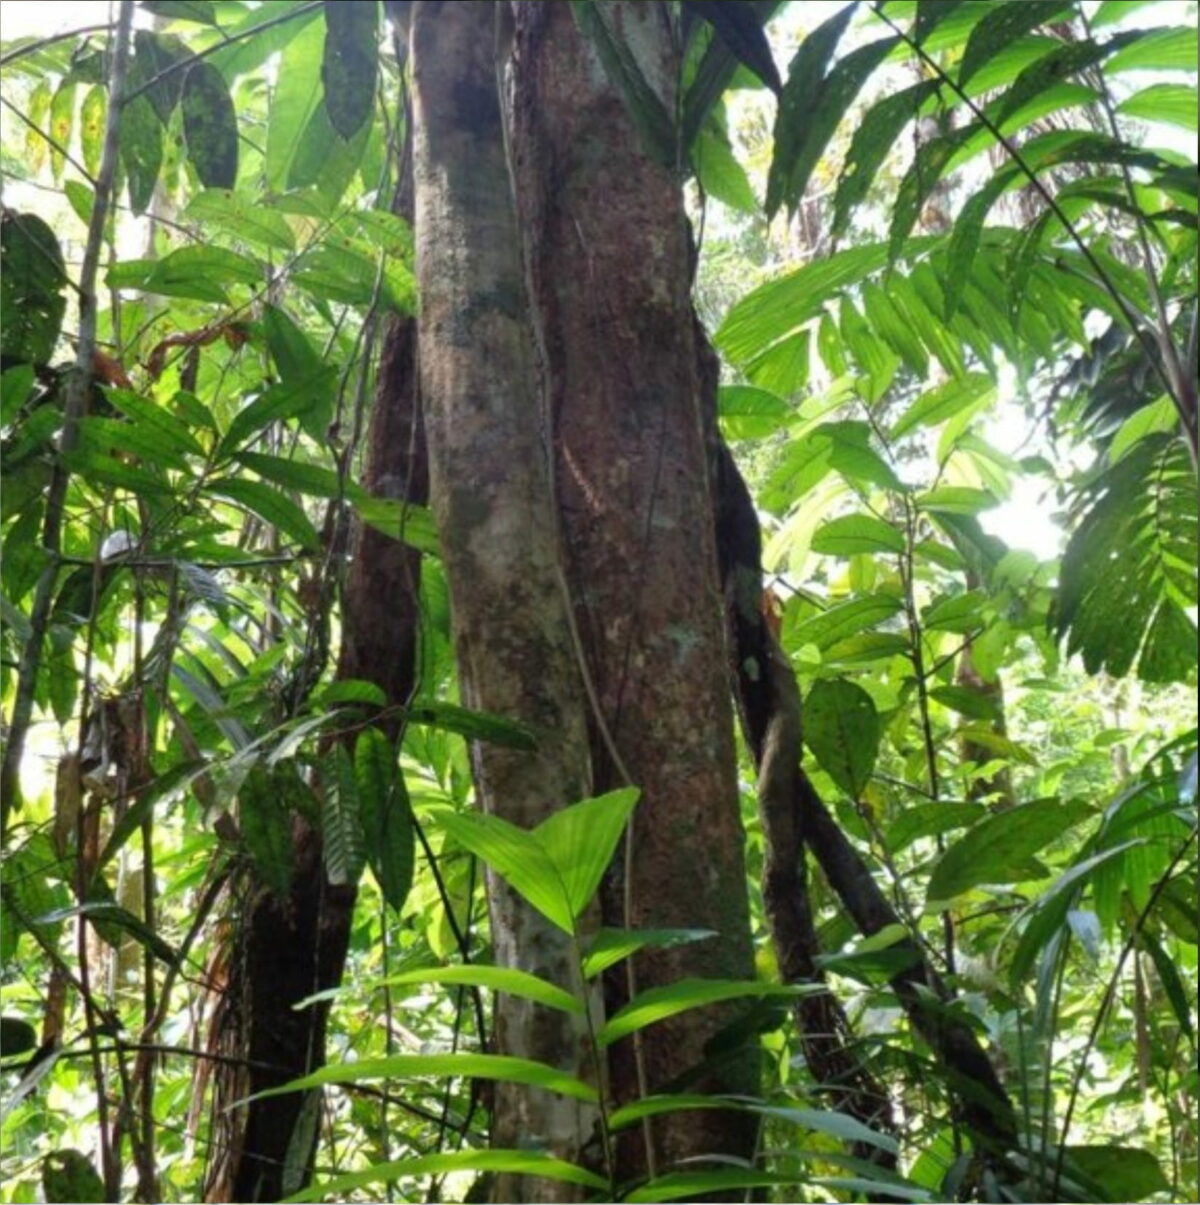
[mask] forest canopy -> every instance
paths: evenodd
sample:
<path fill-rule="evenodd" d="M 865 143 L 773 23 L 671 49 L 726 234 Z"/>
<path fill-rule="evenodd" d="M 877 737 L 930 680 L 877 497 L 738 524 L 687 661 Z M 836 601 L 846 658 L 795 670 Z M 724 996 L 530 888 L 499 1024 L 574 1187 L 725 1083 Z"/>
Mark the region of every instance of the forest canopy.
<path fill-rule="evenodd" d="M 2 2 L 0 64 L 0 1199 L 7 1201 L 1194 1201 L 1197 1197 L 1197 5 L 1181 0 L 335 0 L 136 0 L 52 5 Z"/>

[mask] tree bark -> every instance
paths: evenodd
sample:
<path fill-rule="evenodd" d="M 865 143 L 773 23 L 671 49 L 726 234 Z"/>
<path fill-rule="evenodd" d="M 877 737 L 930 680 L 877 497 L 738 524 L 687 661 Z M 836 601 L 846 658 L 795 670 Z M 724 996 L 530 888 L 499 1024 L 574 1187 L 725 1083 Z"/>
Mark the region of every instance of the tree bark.
<path fill-rule="evenodd" d="M 431 493 L 451 595 L 452 624 L 463 702 L 526 724 L 538 738 L 538 751 L 527 753 L 476 742 L 472 749 L 475 786 L 480 806 L 526 829 L 591 792 L 585 701 L 564 596 L 550 480 L 548 437 L 538 396 L 522 263 L 502 127 L 495 53 L 496 5 L 423 1 L 414 5 L 411 30 L 421 368 L 431 472 Z M 496 1147 L 540 1146 L 571 1162 L 594 1162 L 595 1108 L 523 1086 L 500 1083 L 495 1094 L 491 1137 Z M 550 979 L 578 997 L 585 991 L 571 939 L 493 875 L 488 878 L 491 929 L 496 962 Z M 582 1020 L 511 995 L 499 996 L 493 1031 L 498 1052 L 542 1061 L 595 1083 Z M 499 1200 L 561 1200 L 564 1186 L 535 1178 L 500 1177 L 494 1189 Z"/>
<path fill-rule="evenodd" d="M 697 347 L 691 312 L 691 251 L 678 171 L 651 159 L 592 43 L 577 30 L 570 3 L 516 3 L 512 79 L 513 161 L 524 231 L 544 392 L 553 426 L 557 491 L 573 605 L 599 713 L 590 716 L 596 790 L 620 786 L 626 770 L 642 791 L 623 858 L 618 858 L 603 892 L 604 922 L 617 927 L 708 927 L 719 935 L 711 940 L 635 957 L 633 986 L 641 990 L 687 977 L 754 977 L 730 700 L 724 673 L 724 637 L 711 526 Z M 611 1093 L 617 1102 L 686 1085 L 697 1090 L 755 1092 L 758 1051 L 745 1047 L 722 1066 L 709 1057 L 708 1042 L 730 1021 L 730 1009 L 708 1009 L 661 1023 L 610 1051 Z M 624 1175 L 699 1155 L 751 1156 L 755 1133 L 745 1117 L 705 1111 L 655 1119 L 651 1144 L 627 1135 L 619 1161 Z M 668 113 L 675 112 L 679 45 L 671 5 L 606 1 L 600 15 L 631 52 Z M 631 985 L 623 970 L 608 978 L 609 1005 L 622 1004 Z"/>

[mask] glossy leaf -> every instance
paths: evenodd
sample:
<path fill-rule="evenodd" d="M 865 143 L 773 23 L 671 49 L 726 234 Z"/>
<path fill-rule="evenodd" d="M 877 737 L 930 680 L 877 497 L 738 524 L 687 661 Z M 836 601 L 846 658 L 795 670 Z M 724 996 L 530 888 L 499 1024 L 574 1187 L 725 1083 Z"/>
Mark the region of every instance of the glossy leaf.
<path fill-rule="evenodd" d="M 859 686 L 845 679 L 827 679 L 816 682 L 804 702 L 804 740 L 822 767 L 851 799 L 859 799 L 873 771 L 878 752 L 880 733 L 879 720 L 872 697 Z"/>

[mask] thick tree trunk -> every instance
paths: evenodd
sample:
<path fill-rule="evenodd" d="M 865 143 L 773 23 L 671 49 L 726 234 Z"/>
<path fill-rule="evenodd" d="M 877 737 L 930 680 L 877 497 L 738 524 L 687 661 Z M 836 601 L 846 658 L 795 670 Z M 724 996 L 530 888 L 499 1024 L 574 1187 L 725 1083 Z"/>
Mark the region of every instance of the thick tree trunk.
<path fill-rule="evenodd" d="M 294 1004 L 341 981 L 356 896 L 354 888 L 332 886 L 325 876 L 321 835 L 297 818 L 293 832 L 293 882 L 287 899 L 280 899 L 264 886 L 244 879 L 226 992 L 214 1019 L 212 1042 L 218 1051 L 246 1062 L 219 1067 L 214 1090 L 214 1153 L 205 1188 L 206 1201 L 275 1201 L 309 1182 L 316 1149 L 320 1094 L 288 1095 L 255 1101 L 241 1110 L 223 1112 L 226 1104 L 306 1074 L 324 1064 L 328 1004 L 296 1011 Z M 395 741 L 402 725 L 400 706 L 409 701 L 416 685 L 419 611 L 420 556 L 414 549 L 366 525 L 355 524 L 342 600 L 342 638 L 337 677 L 369 681 L 380 687 L 386 701 L 378 725 Z M 386 334 L 368 430 L 363 486 L 373 495 L 425 505 L 428 497 L 428 477 L 416 367 L 416 320 L 410 316 L 393 316 Z M 412 219 L 411 148 L 407 138 L 394 211 Z"/>
<path fill-rule="evenodd" d="M 414 5 L 411 30 L 421 365 L 431 472 L 431 492 L 450 589 L 453 630 L 463 703 L 522 722 L 538 736 L 538 750 L 531 754 L 477 742 L 472 751 L 477 794 L 482 808 L 528 829 L 558 808 L 591 794 L 585 700 L 566 607 L 550 481 L 548 434 L 537 392 L 522 263 L 501 120 L 495 52 L 495 4 L 424 2 Z M 501 1084 L 495 1094 L 491 1139 L 497 1147 L 539 1146 L 573 1162 L 588 1162 L 597 1116 L 594 1108 L 527 1087 Z M 579 995 L 583 988 L 571 940 L 494 876 L 488 882 L 493 944 L 497 962 L 537 974 Z M 581 1019 L 503 994 L 497 1001 L 494 1032 L 497 1051 L 543 1061 L 595 1082 Z M 495 1189 L 499 1200 L 562 1200 L 563 1185 L 527 1178 L 501 1178 Z"/>
<path fill-rule="evenodd" d="M 690 302 L 691 253 L 678 173 L 650 158 L 593 45 L 577 30 L 570 3 L 515 3 L 513 150 L 545 392 L 553 425 L 559 503 L 573 603 L 603 725 L 591 717 L 597 791 L 620 785 L 626 770 L 643 794 L 633 818 L 627 854 L 612 871 L 603 899 L 606 924 L 635 927 L 706 927 L 719 935 L 708 941 L 635 958 L 637 990 L 692 976 L 745 978 L 754 976 L 732 725 L 701 413 L 700 371 Z M 708 1010 L 656 1025 L 611 1051 L 612 1093 L 618 1102 L 688 1082 L 696 1090 L 755 1091 L 756 1051 L 746 1049 L 723 1067 L 711 1063 L 705 1045 L 730 1018 L 727 1010 Z M 600 5 L 603 19 L 630 50 L 669 114 L 676 111 L 677 38 L 670 4 L 613 2 Z M 654 1160 L 660 1170 L 689 1155 L 751 1155 L 754 1129 L 742 1117 L 706 1111 L 669 1116 L 653 1123 Z M 625 1172 L 645 1170 L 641 1135 L 633 1135 L 621 1152 Z M 630 984 L 622 971 L 609 980 L 611 1002 L 619 1005 Z"/>

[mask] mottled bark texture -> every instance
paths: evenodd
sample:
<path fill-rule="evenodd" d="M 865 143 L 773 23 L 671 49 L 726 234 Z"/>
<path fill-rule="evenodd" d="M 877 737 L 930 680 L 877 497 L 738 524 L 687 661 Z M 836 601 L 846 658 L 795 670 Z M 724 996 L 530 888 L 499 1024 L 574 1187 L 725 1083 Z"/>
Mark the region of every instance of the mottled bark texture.
<path fill-rule="evenodd" d="M 603 891 L 604 920 L 619 927 L 710 927 L 716 939 L 635 958 L 638 990 L 690 977 L 754 977 L 732 723 L 702 421 L 699 352 L 692 318 L 690 241 L 677 171 L 653 160 L 590 41 L 576 27 L 570 3 L 517 3 L 511 76 L 513 166 L 525 236 L 544 394 L 550 411 L 567 573 L 579 631 L 600 708 L 622 764 L 643 793 L 632 820 L 632 882 L 625 882 L 620 858 Z M 620 1103 L 638 1096 L 641 1070 L 650 1093 L 688 1086 L 695 1090 L 755 1091 L 758 1052 L 745 1047 L 723 1062 L 711 1057 L 709 1042 L 731 1018 L 728 1009 L 690 1013 L 645 1030 L 640 1061 L 628 1039 L 610 1052 L 611 1095 Z M 679 67 L 672 5 L 614 2 L 601 4 L 603 19 L 630 50 L 669 114 L 675 112 Z M 754 1129 L 744 1118 L 706 1110 L 656 1119 L 651 1127 L 658 1170 L 697 1154 L 751 1155 Z M 621 785 L 621 771 L 592 716 L 592 751 L 597 791 Z M 627 1173 L 643 1170 L 643 1135 L 624 1135 L 620 1162 Z M 607 985 L 610 1006 L 620 1004 L 628 986 L 624 972 L 616 972 Z"/>
<path fill-rule="evenodd" d="M 715 431 L 716 378 L 715 363 L 710 378 L 710 437 L 715 465 L 715 526 L 730 638 L 730 670 L 745 740 L 758 771 L 757 797 L 764 842 L 762 878 L 763 903 L 781 979 L 788 983 L 824 983 L 824 976 L 816 960 L 820 950 L 809 897 L 804 833 L 799 802 L 802 745 L 800 692 L 791 666 L 769 628 L 763 609 L 760 530 L 750 494 L 731 455 Z M 827 991 L 797 998 L 794 1009 L 798 1035 L 809 1070 L 832 1107 L 883 1133 L 895 1134 L 896 1127 L 887 1091 L 872 1073 L 863 1055 L 855 1050 L 853 1032 L 838 999 Z M 872 1144 L 858 1143 L 853 1154 L 886 1167 L 895 1167 L 895 1156 Z"/>
<path fill-rule="evenodd" d="M 517 720 L 536 733 L 538 749 L 531 753 L 478 742 L 471 749 L 479 805 L 526 829 L 554 811 L 591 793 L 586 704 L 562 584 L 544 410 L 538 395 L 523 268 L 502 127 L 495 52 L 495 4 L 422 2 L 413 8 L 411 29 L 421 373 L 431 474 L 431 491 L 451 596 L 452 625 L 463 703 Z M 576 1162 L 594 1162 L 595 1108 L 523 1086 L 500 1083 L 495 1094 L 491 1139 L 497 1147 L 537 1146 Z M 488 889 L 495 960 L 555 982 L 578 996 L 583 989 L 570 939 L 494 876 Z M 499 1053 L 537 1059 L 595 1082 L 581 1019 L 502 993 L 496 1004 L 494 1043 Z M 495 1188 L 496 1200 L 563 1200 L 564 1186 L 534 1179 L 501 1177 Z"/>
<path fill-rule="evenodd" d="M 867 936 L 901 922 L 863 860 L 816 793 L 801 767 L 771 769 L 777 780 L 769 786 L 773 816 L 764 818 L 765 835 L 778 849 L 767 856 L 764 878 L 764 904 L 774 930 L 782 922 L 792 937 L 780 954 L 781 971 L 804 978 L 816 952 L 806 905 L 800 903 L 801 878 L 793 854 L 800 839 L 811 851 L 860 932 Z M 772 746 L 781 732 L 796 753 L 798 727 L 786 713 L 800 703 L 793 671 L 771 636 L 755 602 L 762 594 L 757 521 L 748 492 L 727 451 L 722 454 L 715 513 L 723 547 L 737 551 L 723 565 L 733 638 L 732 663 L 748 742 L 764 769 L 778 754 Z M 953 1097 L 955 1116 L 984 1148 L 996 1154 L 1013 1148 L 1016 1136 L 1015 1113 L 1003 1085 L 971 1025 L 955 1011 L 953 998 L 913 938 L 896 947 L 909 953 L 912 964 L 892 978 L 891 985 L 917 1033 L 927 1042 L 944 1072 Z M 879 1096 L 870 1079 L 847 1065 L 842 1106 L 857 1115 Z M 887 1126 L 886 1102 L 878 1101 L 884 1110 L 874 1124 Z M 793 792 L 789 809 L 780 793 L 784 787 Z"/>
<path fill-rule="evenodd" d="M 292 1007 L 305 997 L 341 982 L 356 894 L 352 887 L 330 885 L 325 875 L 321 835 L 297 817 L 293 830 L 293 881 L 286 900 L 242 873 L 232 894 L 236 911 L 229 929 L 236 947 L 231 951 L 225 989 L 214 1017 L 211 1041 L 217 1051 L 246 1061 L 246 1066 L 222 1065 L 215 1071 L 213 1151 L 205 1189 L 206 1201 L 275 1201 L 310 1180 L 318 1134 L 319 1095 L 288 1095 L 255 1101 L 241 1109 L 225 1112 L 228 1104 L 307 1073 L 324 1064 L 327 1003 L 298 1011 Z M 399 735 L 403 706 L 413 694 L 417 675 L 420 557 L 412 548 L 372 528 L 356 524 L 350 541 L 351 555 L 342 594 L 342 636 L 337 676 L 373 682 L 386 699 L 377 723 L 394 740 Z M 416 367 L 416 320 L 397 314 L 389 319 L 368 428 L 363 485 L 372 495 L 426 504 L 428 481 Z M 394 210 L 405 218 L 412 218 L 411 148 L 406 137 Z"/>

